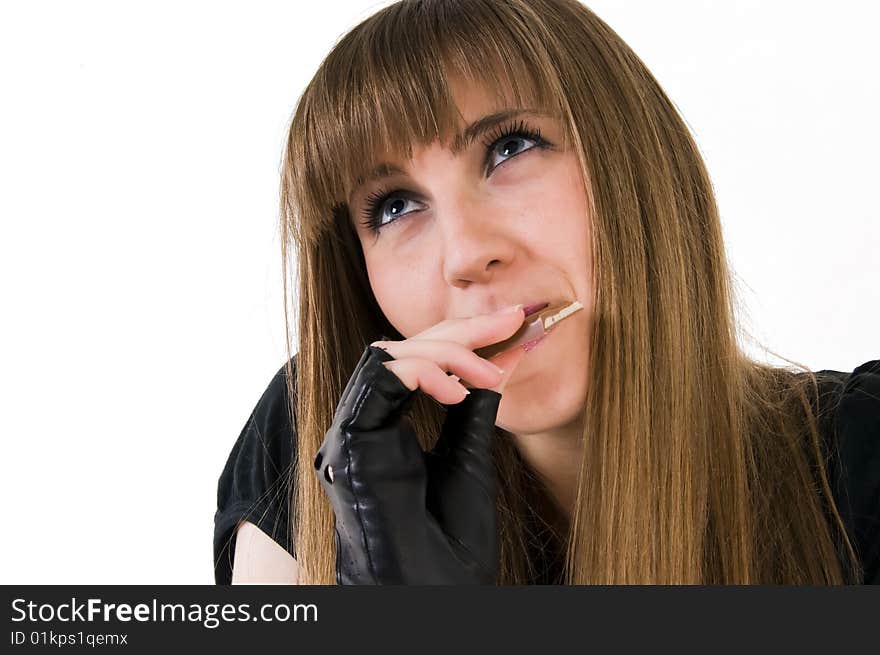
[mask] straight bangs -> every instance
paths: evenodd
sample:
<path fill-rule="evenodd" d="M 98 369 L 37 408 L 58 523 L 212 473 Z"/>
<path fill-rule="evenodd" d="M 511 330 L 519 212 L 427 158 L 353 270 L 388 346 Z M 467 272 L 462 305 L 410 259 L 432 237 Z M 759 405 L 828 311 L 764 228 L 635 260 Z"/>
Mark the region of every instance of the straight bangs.
<path fill-rule="evenodd" d="M 286 209 L 298 218 L 289 225 L 302 244 L 314 244 L 342 220 L 350 224 L 349 194 L 380 161 L 411 160 L 414 144 L 425 146 L 437 140 L 455 151 L 459 145 L 449 139 L 465 126 L 447 81 L 450 74 L 470 88 L 480 84 L 495 104 L 495 109 L 527 108 L 559 117 L 564 127 L 565 149 L 572 140 L 573 121 L 561 84 L 545 45 L 550 37 L 537 14 L 526 20 L 509 5 L 477 0 L 462 8 L 461 3 L 431 2 L 404 2 L 387 7 L 347 33 L 326 58 L 300 100 L 290 133 L 287 167 L 296 196 Z"/>

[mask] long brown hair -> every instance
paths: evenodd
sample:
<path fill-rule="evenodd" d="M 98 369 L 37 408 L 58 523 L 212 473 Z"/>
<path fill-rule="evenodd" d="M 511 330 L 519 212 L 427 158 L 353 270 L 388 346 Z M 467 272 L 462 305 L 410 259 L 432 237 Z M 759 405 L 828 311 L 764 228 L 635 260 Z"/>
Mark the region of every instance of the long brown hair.
<path fill-rule="evenodd" d="M 613 30 L 577 0 L 405 0 L 381 9 L 345 34 L 322 63 L 299 100 L 291 122 L 281 177 L 281 219 L 285 298 L 298 288 L 296 368 L 288 367 L 288 383 L 296 425 L 295 485 L 290 496 L 293 537 L 302 584 L 335 584 L 333 514 L 312 466 L 342 391 L 364 347 L 375 339 L 404 339 L 385 318 L 371 290 L 361 250 L 346 204 L 347 190 L 379 152 L 412 155 L 412 145 L 443 139 L 458 125 L 459 114 L 447 85 L 447 73 L 483 86 L 498 100 L 563 116 L 567 143 L 579 156 L 591 210 L 595 310 L 577 501 L 570 522 L 558 535 L 563 584 L 664 584 L 845 583 L 859 580 L 860 566 L 831 495 L 816 418 L 819 388 L 814 373 L 759 363 L 745 356 L 737 340 L 736 303 L 711 182 L 698 149 L 680 115 L 645 65 Z M 508 439 L 496 438 L 501 548 L 500 584 L 529 584 L 541 573 L 532 518 L 541 512 L 533 490 L 542 488 Z M 433 446 L 446 407 L 421 393 L 409 413 L 424 449 Z M 289 356 L 293 356 L 290 312 L 285 302 Z"/>

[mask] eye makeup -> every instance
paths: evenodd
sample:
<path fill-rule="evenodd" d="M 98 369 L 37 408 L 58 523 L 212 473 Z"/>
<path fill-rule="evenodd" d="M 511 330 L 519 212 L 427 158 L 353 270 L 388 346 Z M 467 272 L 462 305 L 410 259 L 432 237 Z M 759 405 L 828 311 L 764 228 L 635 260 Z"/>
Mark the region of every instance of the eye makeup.
<path fill-rule="evenodd" d="M 550 143 L 543 137 L 539 128 L 530 126 L 522 120 L 498 127 L 482 142 L 486 150 L 484 165 L 487 174 L 510 160 L 535 148 L 544 149 L 552 147 Z M 390 191 L 386 188 L 381 188 L 368 195 L 360 212 L 362 218 L 360 222 L 370 233 L 377 235 L 386 226 L 397 223 L 404 218 L 415 211 L 410 211 L 383 223 L 386 201 L 390 199 L 401 199 L 405 202 L 417 202 L 408 191 L 398 189 Z M 508 158 L 493 166 L 494 154 L 499 146 L 516 139 L 523 139 L 527 141 L 533 141 L 534 145 L 508 156 Z"/>

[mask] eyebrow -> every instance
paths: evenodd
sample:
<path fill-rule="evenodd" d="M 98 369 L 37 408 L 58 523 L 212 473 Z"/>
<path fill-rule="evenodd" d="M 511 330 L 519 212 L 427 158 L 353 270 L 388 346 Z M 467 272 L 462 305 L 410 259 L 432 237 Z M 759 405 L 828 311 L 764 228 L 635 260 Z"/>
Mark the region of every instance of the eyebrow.
<path fill-rule="evenodd" d="M 524 114 L 530 114 L 545 117 L 554 117 L 554 115 L 538 109 L 507 109 L 481 117 L 465 127 L 463 131 L 456 133 L 451 150 L 456 157 L 479 136 L 501 123 Z M 405 175 L 406 171 L 393 164 L 384 162 L 377 165 L 367 173 L 356 178 L 352 189 L 352 193 L 366 183 L 389 177 L 396 174 Z"/>

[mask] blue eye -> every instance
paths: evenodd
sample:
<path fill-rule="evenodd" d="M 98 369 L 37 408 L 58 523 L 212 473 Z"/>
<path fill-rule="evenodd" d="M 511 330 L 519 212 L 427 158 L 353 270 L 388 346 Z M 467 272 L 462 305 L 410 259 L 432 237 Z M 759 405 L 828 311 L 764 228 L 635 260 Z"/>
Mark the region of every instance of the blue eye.
<path fill-rule="evenodd" d="M 403 208 L 409 203 L 414 201 L 396 192 L 386 194 L 383 189 L 370 196 L 367 201 L 364 213 L 368 218 L 364 224 L 373 232 L 378 232 L 383 226 L 396 221 L 398 216 L 404 213 Z M 389 212 L 388 217 L 395 217 L 383 222 L 385 216 L 384 212 L 386 208 Z M 386 204 L 385 200 L 390 198 L 394 201 Z"/>
<path fill-rule="evenodd" d="M 487 149 L 486 168 L 491 171 L 502 163 L 534 148 L 546 148 L 549 144 L 542 136 L 539 129 L 532 129 L 521 120 L 516 124 L 509 124 L 501 128 L 493 135 L 489 137 L 483 142 Z M 364 219 L 362 223 L 369 231 L 375 235 L 385 226 L 397 221 L 407 203 L 412 201 L 404 190 L 395 190 L 390 192 L 386 189 L 379 189 L 369 195 L 365 202 L 365 207 L 362 213 Z M 519 149 L 511 155 L 507 146 L 522 140 L 534 141 L 535 145 L 524 150 Z M 493 161 L 493 156 L 498 146 L 505 146 L 504 159 L 496 165 Z M 383 222 L 387 199 L 396 200 L 388 205 L 395 217 L 390 220 Z"/>
<path fill-rule="evenodd" d="M 492 155 L 496 153 L 496 149 L 500 146 L 505 146 L 504 150 L 507 151 L 507 146 L 513 143 L 524 141 L 536 141 L 536 146 L 532 147 L 537 147 L 540 142 L 538 136 L 530 136 L 519 131 L 512 131 L 502 136 L 489 146 L 487 154 Z M 505 161 L 532 148 L 527 148 L 524 150 L 519 150 L 517 147 L 516 152 L 505 152 L 506 159 L 502 159 L 499 164 L 486 167 L 492 170 Z"/>

